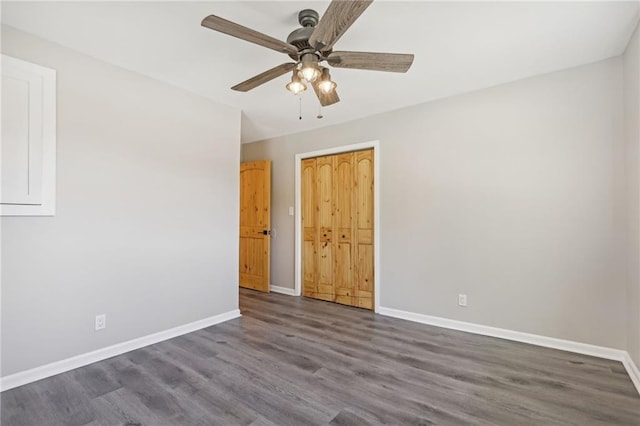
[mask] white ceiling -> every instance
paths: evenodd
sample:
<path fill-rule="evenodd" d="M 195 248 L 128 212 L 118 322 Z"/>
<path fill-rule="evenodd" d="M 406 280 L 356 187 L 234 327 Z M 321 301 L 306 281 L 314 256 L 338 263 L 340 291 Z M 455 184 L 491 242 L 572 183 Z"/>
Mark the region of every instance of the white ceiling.
<path fill-rule="evenodd" d="M 103 60 L 239 108 L 243 110 L 242 141 L 248 142 L 320 127 L 532 76 L 596 61 L 621 54 L 638 20 L 640 2 L 501 2 L 491 3 L 375 1 L 337 44 L 335 50 L 379 51 L 416 54 L 414 64 L 407 74 L 399 74 L 334 68 L 331 75 L 337 83 L 341 102 L 323 109 L 324 119 L 316 119 L 319 106 L 311 88 L 302 95 L 302 120 L 298 120 L 299 100 L 284 89 L 290 75 L 285 75 L 247 93 L 233 92 L 229 87 L 289 59 L 286 55 L 200 27 L 200 20 L 211 13 L 284 40 L 297 26 L 297 11 L 312 7 L 322 14 L 329 1 L 189 2 L 12 2 L 2 1 L 2 22 Z"/>

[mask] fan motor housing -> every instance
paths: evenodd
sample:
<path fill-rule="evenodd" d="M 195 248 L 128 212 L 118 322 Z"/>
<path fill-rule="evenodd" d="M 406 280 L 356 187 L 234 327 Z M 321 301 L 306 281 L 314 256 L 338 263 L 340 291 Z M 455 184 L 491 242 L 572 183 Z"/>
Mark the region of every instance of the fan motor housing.
<path fill-rule="evenodd" d="M 308 41 L 315 29 L 314 27 L 302 27 L 304 28 L 299 28 L 290 33 L 287 39 L 287 43 L 291 44 L 298 48 L 299 52 L 301 50 L 310 49 L 311 47 L 308 42 Z"/>
<path fill-rule="evenodd" d="M 291 44 L 298 49 L 298 55 L 289 55 L 292 59 L 297 60 L 305 53 L 314 53 L 315 49 L 307 42 L 313 33 L 319 21 L 319 15 L 315 10 L 309 9 L 304 9 L 298 13 L 298 20 L 302 28 L 299 28 L 291 32 L 287 38 L 287 43 Z"/>

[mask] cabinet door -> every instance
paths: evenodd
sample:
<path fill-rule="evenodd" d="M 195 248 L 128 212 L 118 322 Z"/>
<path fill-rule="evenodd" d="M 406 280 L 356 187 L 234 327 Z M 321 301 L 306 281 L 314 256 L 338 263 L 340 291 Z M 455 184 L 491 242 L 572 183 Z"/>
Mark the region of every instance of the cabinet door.
<path fill-rule="evenodd" d="M 2 148 L 1 153 L 2 181 L 1 204 L 17 204 L 38 205 L 42 203 L 42 115 L 43 111 L 42 100 L 42 78 L 35 73 L 20 69 L 5 63 L 2 70 Z"/>
<path fill-rule="evenodd" d="M 1 187 L 0 196 L 0 206 L 2 215 L 53 215 L 55 208 L 55 119 L 55 88 L 56 74 L 53 70 L 10 57 L 2 55 L 1 97 L 2 125 L 0 152 Z"/>

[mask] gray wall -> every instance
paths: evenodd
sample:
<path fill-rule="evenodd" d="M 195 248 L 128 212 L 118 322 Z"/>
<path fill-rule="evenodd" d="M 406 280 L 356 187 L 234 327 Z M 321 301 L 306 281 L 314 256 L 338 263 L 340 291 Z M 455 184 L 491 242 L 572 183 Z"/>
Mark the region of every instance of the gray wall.
<path fill-rule="evenodd" d="M 640 29 L 637 28 L 626 50 L 624 57 L 624 76 L 626 147 L 627 151 L 626 156 L 627 161 L 626 166 L 627 175 L 629 232 L 628 233 L 628 281 L 629 285 L 627 298 L 628 308 L 628 341 L 629 351 L 635 363 L 640 366 L 640 175 L 639 171 L 640 149 Z"/>
<path fill-rule="evenodd" d="M 198 96 L 93 59 L 57 45 L 2 26 L 2 53 L 57 69 L 57 146 L 57 213 L 55 217 L 2 217 L 2 376 L 7 375 L 187 323 L 237 309 L 237 251 L 240 112 Z M 94 332 L 94 316 L 100 313 L 107 313 L 107 329 Z"/>
<path fill-rule="evenodd" d="M 381 172 L 380 184 L 381 198 L 381 306 L 616 348 L 626 348 L 625 208 L 625 195 L 623 123 L 622 60 L 617 58 L 594 64 L 524 80 L 323 129 L 244 145 L 242 160 L 273 159 L 273 213 L 272 284 L 292 288 L 294 280 L 294 218 L 287 215 L 287 208 L 294 205 L 294 154 L 371 140 L 380 140 Z M 457 293 L 467 293 L 469 307 L 457 307 Z"/>

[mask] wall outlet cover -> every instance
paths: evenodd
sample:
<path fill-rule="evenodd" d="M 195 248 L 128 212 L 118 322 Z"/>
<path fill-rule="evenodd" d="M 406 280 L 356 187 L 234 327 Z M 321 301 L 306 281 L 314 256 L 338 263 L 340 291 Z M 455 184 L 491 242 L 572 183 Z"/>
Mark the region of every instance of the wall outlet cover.
<path fill-rule="evenodd" d="M 95 330 L 97 331 L 106 328 L 106 314 L 100 314 L 95 316 Z"/>
<path fill-rule="evenodd" d="M 465 294 L 459 294 L 458 297 L 458 302 L 459 306 L 466 307 L 467 305 L 467 295 Z"/>

